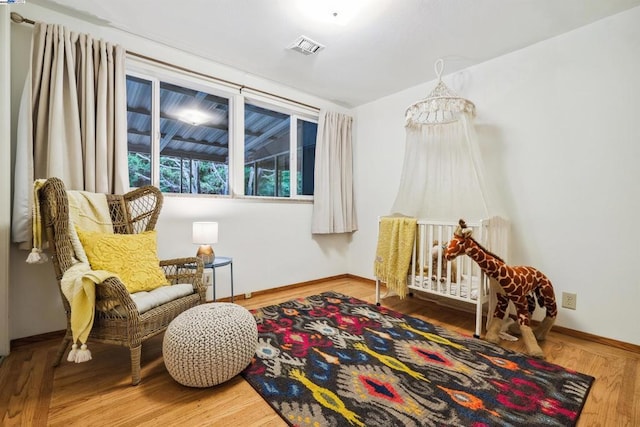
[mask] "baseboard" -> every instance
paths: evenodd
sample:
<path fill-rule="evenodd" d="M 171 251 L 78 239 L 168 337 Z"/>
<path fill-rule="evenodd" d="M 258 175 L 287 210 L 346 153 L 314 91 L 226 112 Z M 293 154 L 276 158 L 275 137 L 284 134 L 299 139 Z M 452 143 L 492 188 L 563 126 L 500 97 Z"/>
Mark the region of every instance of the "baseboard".
<path fill-rule="evenodd" d="M 332 276 L 324 278 L 287 285 L 272 288 L 258 291 L 251 291 L 252 298 L 253 296 L 264 295 L 277 292 L 286 290 L 290 290 L 296 288 L 304 287 L 310 285 L 332 280 L 337 280 L 341 279 L 350 278 L 348 274 L 342 274 L 340 275 Z M 248 299 L 244 294 L 234 295 L 234 300 L 241 300 Z M 217 302 L 231 302 L 231 297 L 225 297 L 216 299 Z"/>
<path fill-rule="evenodd" d="M 580 331 L 556 325 L 553 325 L 552 331 L 577 338 L 605 345 L 639 354 L 640 354 L 640 345 L 633 344 Z M 467 312 L 475 312 L 475 309 L 471 310 L 466 310 L 466 307 L 462 307 L 454 304 L 443 304 L 440 300 L 421 298 L 421 299 L 451 308 L 451 309 L 460 310 Z M 366 282 L 375 285 L 376 281 L 372 279 L 368 279 L 363 277 L 347 274 L 347 278 Z"/>
<path fill-rule="evenodd" d="M 577 338 L 621 349 L 640 354 L 640 345 L 633 344 L 588 333 L 560 326 L 554 325 L 552 328 L 553 331 Z"/>
<path fill-rule="evenodd" d="M 588 333 L 560 326 L 554 325 L 552 329 L 553 331 L 577 338 L 640 354 L 640 345 L 633 344 Z M 289 290 L 323 282 L 342 279 L 357 280 L 375 286 L 376 280 L 350 274 L 339 275 L 308 281 L 252 292 L 252 296 L 263 295 L 285 290 Z M 11 348 L 16 348 L 20 346 L 53 339 L 61 339 L 64 335 L 65 331 L 56 331 L 43 334 L 17 339 L 11 341 Z M 475 312 L 470 310 L 464 310 L 464 308 L 447 304 L 441 304 L 451 309 Z M 245 295 L 241 295 L 234 296 L 234 300 L 241 300 L 246 299 Z M 231 302 L 231 297 L 218 299 L 217 301 L 222 302 Z M 430 300 L 426 301 L 438 303 L 439 305 L 440 301 Z"/>
<path fill-rule="evenodd" d="M 10 344 L 10 348 L 13 350 L 22 346 L 45 341 L 50 340 L 62 340 L 65 334 L 66 330 L 60 330 L 58 331 L 54 331 L 27 337 L 11 340 Z"/>
<path fill-rule="evenodd" d="M 356 280 L 374 285 L 375 285 L 376 281 L 376 280 L 363 277 L 355 275 L 349 274 L 345 274 L 346 278 Z"/>

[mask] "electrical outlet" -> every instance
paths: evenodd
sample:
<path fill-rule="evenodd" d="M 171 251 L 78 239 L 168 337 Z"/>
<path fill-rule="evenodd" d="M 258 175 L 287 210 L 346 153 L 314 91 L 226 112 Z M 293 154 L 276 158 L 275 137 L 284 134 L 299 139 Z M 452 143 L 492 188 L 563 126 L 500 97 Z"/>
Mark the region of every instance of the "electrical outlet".
<path fill-rule="evenodd" d="M 252 293 L 251 292 L 247 292 L 246 294 L 245 292 L 245 299 L 248 299 L 252 297 Z"/>
<path fill-rule="evenodd" d="M 563 292 L 562 295 L 562 307 L 575 310 L 576 309 L 577 295 L 576 293 L 571 293 Z"/>

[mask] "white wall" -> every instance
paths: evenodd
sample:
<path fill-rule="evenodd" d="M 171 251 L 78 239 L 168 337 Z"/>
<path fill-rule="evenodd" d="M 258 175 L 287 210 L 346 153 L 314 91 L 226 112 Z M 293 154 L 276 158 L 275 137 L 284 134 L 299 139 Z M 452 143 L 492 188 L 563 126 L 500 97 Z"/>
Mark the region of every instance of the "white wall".
<path fill-rule="evenodd" d="M 640 128 L 638 122 L 640 91 L 640 7 L 446 77 L 445 81 L 450 87 L 476 104 L 478 113 L 476 122 L 488 176 L 499 185 L 499 193 L 512 224 L 511 259 L 513 263 L 533 265 L 547 274 L 554 283 L 557 297 L 564 291 L 577 293 L 577 310 L 560 309 L 557 325 L 640 345 L 638 326 L 640 322 L 640 227 L 636 224 L 640 210 Z M 407 106 L 427 95 L 436 84 L 429 82 L 357 108 L 357 136 L 355 149 L 357 200 L 360 229 L 350 246 L 349 273 L 371 278 L 377 237 L 377 216 L 389 213 L 397 190 L 404 151 L 403 115 Z"/>
<path fill-rule="evenodd" d="M 192 220 L 215 219 L 219 224 L 219 242 L 213 246 L 217 255 L 234 257 L 234 290 L 237 295 L 346 273 L 348 242 L 346 236 L 312 236 L 309 230 L 312 205 L 308 203 L 256 202 L 248 200 L 233 200 L 217 198 L 189 198 L 186 210 L 184 197 L 165 197 L 162 215 L 157 226 L 160 256 L 164 259 L 195 254 L 197 247 L 190 243 Z M 229 268 L 217 269 L 217 282 L 216 297 L 229 296 Z"/>
<path fill-rule="evenodd" d="M 190 243 L 192 220 L 217 220 L 220 224 L 220 239 L 215 248 L 217 254 L 234 257 L 234 282 L 236 294 L 250 292 L 342 274 L 347 271 L 348 239 L 344 236 L 312 237 L 310 233 L 312 204 L 303 202 L 296 203 L 235 200 L 222 198 L 167 195 L 158 225 L 160 258 L 192 256 L 197 248 Z M 322 108 L 345 112 L 343 108 L 328 102 L 221 65 L 210 62 L 122 32 L 74 19 L 31 4 L 15 9 L 27 18 L 65 25 L 74 30 L 88 33 L 122 45 L 129 50 L 166 61 L 201 72 L 261 89 Z M 28 252 L 18 250 L 13 244 L 11 250 L 10 289 L 10 339 L 65 329 L 65 320 L 51 264 L 28 265 L 24 262 Z M 31 26 L 12 24 L 12 110 L 16 113 L 27 65 Z M 217 282 L 218 286 L 217 297 L 229 296 L 229 268 L 218 269 Z M 11 141 L 15 147 L 15 130 Z"/>

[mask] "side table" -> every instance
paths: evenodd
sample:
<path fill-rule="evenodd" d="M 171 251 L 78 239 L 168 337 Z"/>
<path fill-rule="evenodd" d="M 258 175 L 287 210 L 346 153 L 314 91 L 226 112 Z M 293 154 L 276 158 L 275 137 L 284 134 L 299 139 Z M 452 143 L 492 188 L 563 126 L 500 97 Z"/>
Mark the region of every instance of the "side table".
<path fill-rule="evenodd" d="M 213 301 L 216 302 L 216 268 L 217 268 L 229 265 L 230 269 L 230 278 L 231 298 L 231 302 L 234 302 L 233 277 L 233 258 L 229 257 L 216 256 L 213 261 L 214 262 L 204 264 L 205 269 L 211 268 L 213 272 L 212 277 L 212 281 Z"/>

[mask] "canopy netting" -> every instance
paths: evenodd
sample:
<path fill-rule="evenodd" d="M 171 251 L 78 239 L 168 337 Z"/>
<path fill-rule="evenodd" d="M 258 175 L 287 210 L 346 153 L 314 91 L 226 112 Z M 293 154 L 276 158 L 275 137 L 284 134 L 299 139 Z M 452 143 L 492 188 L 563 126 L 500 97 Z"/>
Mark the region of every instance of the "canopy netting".
<path fill-rule="evenodd" d="M 473 121 L 475 107 L 473 103 L 454 94 L 440 78 L 437 86 L 426 98 L 411 105 L 406 112 L 406 144 L 404 162 L 398 193 L 392 208 L 392 213 L 433 220 L 449 220 L 460 218 L 475 221 L 488 218 L 496 214 L 492 195 L 485 183 L 485 174 Z M 436 69 L 439 79 L 442 71 L 442 62 L 436 62 Z"/>
<path fill-rule="evenodd" d="M 436 63 L 437 86 L 426 98 L 411 105 L 406 111 L 406 145 L 403 168 L 398 192 L 391 211 L 392 215 L 402 215 L 430 221 L 456 221 L 461 218 L 471 222 L 481 222 L 488 232 L 483 234 L 481 243 L 504 259 L 508 260 L 508 244 L 509 224 L 507 220 L 499 216 L 494 194 L 486 183 L 484 167 L 474 126 L 475 105 L 470 101 L 459 96 L 450 90 L 441 79 L 443 61 L 439 59 Z M 494 315 L 496 283 L 494 283 L 489 303 L 489 320 Z"/>

